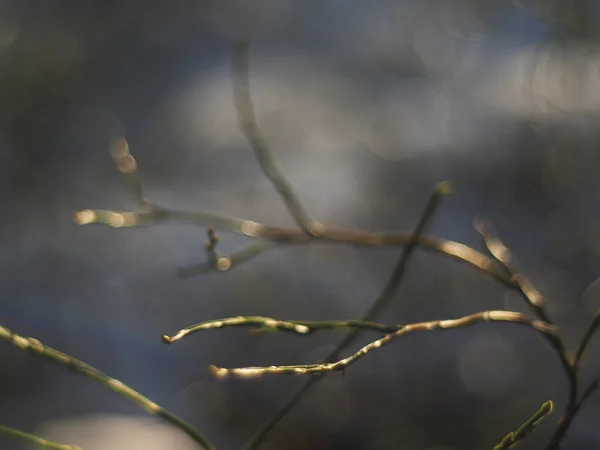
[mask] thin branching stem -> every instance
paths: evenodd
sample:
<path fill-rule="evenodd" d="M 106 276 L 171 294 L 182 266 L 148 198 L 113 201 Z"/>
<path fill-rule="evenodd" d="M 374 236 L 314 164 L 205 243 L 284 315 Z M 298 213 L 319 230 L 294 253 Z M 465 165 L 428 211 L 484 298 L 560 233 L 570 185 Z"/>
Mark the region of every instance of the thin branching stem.
<path fill-rule="evenodd" d="M 186 433 L 203 448 L 209 450 L 215 449 L 211 443 L 197 430 L 189 424 L 131 388 L 120 381 L 110 377 L 97 369 L 75 358 L 43 344 L 39 340 L 29 337 L 23 337 L 0 325 L 0 339 L 34 355 L 69 369 L 99 383 L 127 399 L 150 414 L 162 419 Z"/>
<path fill-rule="evenodd" d="M 167 222 L 208 226 L 213 224 L 216 228 L 247 236 L 259 238 L 272 244 L 304 245 L 327 244 L 335 244 L 368 247 L 407 246 L 413 237 L 411 232 L 371 232 L 365 230 L 328 226 L 318 239 L 311 239 L 303 231 L 296 228 L 283 227 L 206 212 L 176 211 L 153 205 L 153 212 L 140 212 L 105 210 L 83 210 L 75 213 L 74 220 L 77 225 L 102 224 L 117 228 L 154 225 Z M 461 243 L 425 234 L 417 237 L 416 245 L 422 248 L 463 263 L 491 277 L 508 287 L 516 287 L 515 283 L 503 267 L 481 253 Z M 257 247 L 252 247 L 252 255 L 256 256 L 272 247 L 261 244 Z M 187 276 L 202 274 L 208 271 L 204 265 L 199 265 L 196 270 L 188 270 Z M 231 268 L 237 267 L 233 263 Z"/>
<path fill-rule="evenodd" d="M 50 441 L 41 437 L 25 432 L 19 430 L 5 425 L 0 425 L 0 433 L 2 433 L 14 437 L 14 438 L 32 442 L 37 445 L 48 449 L 57 450 L 81 450 L 81 447 L 74 445 L 62 444 Z"/>
<path fill-rule="evenodd" d="M 239 41 L 234 44 L 232 63 L 232 77 L 235 105 L 241 130 L 251 146 L 264 173 L 271 182 L 285 203 L 288 210 L 296 222 L 308 236 L 320 236 L 323 226 L 312 217 L 300 201 L 292 186 L 288 181 L 283 171 L 273 157 L 269 146 L 262 131 L 259 127 L 254 113 L 249 84 L 249 51 L 250 43 L 246 41 Z"/>
<path fill-rule="evenodd" d="M 233 368 L 229 369 L 211 366 L 211 371 L 217 378 L 251 378 L 274 374 L 281 375 L 287 374 L 298 375 L 313 375 L 344 370 L 372 351 L 376 350 L 403 336 L 417 332 L 425 332 L 437 330 L 445 330 L 461 328 L 479 323 L 492 321 L 513 323 L 526 326 L 542 334 L 553 346 L 557 347 L 556 329 L 552 326 L 539 320 L 533 320 L 524 314 L 510 311 L 493 310 L 476 313 L 458 319 L 440 320 L 417 323 L 406 325 L 394 332 L 389 334 L 368 344 L 350 356 L 334 362 L 300 365 L 257 367 Z M 293 325 L 281 323 L 281 327 Z"/>
<path fill-rule="evenodd" d="M 485 220 L 475 220 L 475 227 L 482 237 L 489 251 L 507 270 L 516 286 L 514 287 L 531 307 L 539 318 L 545 322 L 554 325 L 545 308 L 545 298 L 529 279 L 520 272 L 515 258 L 510 250 L 500 239 L 496 234 L 491 223 Z M 569 383 L 569 392 L 565 410 L 558 422 L 553 435 L 548 446 L 548 450 L 558 450 L 560 443 L 564 437 L 578 409 L 578 395 L 579 387 L 577 357 L 572 357 L 567 348 L 564 340 L 561 335 L 557 332 L 554 348 L 559 356 Z M 594 320 L 577 351 L 582 353 L 586 346 L 597 325 Z"/>
<path fill-rule="evenodd" d="M 405 274 L 408 261 L 420 238 L 427 227 L 443 196 L 449 194 L 451 189 L 449 182 L 442 182 L 437 185 L 429 199 L 421 216 L 407 244 L 402 250 L 400 258 L 383 290 L 372 299 L 369 306 L 359 320 L 370 321 L 376 318 L 378 314 L 388 306 L 392 299 Z M 245 448 L 249 450 L 258 448 L 270 432 L 298 402 L 304 394 L 321 377 L 310 377 L 298 389 L 294 391 L 281 408 L 272 418 L 267 421 L 251 439 Z M 330 363 L 336 360 L 341 352 L 356 339 L 359 329 L 353 329 L 344 337 L 326 358 L 325 362 Z"/>

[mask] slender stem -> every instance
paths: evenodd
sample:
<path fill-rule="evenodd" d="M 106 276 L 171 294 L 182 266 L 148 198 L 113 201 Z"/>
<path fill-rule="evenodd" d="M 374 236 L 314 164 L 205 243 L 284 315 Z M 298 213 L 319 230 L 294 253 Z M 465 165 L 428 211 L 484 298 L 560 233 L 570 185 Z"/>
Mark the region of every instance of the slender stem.
<path fill-rule="evenodd" d="M 23 337 L 0 325 L 0 339 L 13 345 L 20 349 L 64 367 L 68 368 L 101 384 L 124 397 L 150 414 L 161 418 L 185 432 L 203 448 L 210 450 L 214 449 L 211 443 L 196 429 L 178 417 L 169 412 L 120 381 L 110 377 L 97 369 L 79 360 L 43 344 L 36 339 L 29 337 Z"/>
<path fill-rule="evenodd" d="M 506 450 L 523 440 L 526 436 L 532 432 L 543 419 L 553 411 L 553 401 L 548 401 L 542 405 L 538 411 L 534 414 L 514 432 L 509 433 L 499 444 L 495 446 L 493 450 Z"/>
<path fill-rule="evenodd" d="M 217 258 L 212 258 L 205 262 L 178 269 L 178 275 L 183 278 L 186 278 L 197 275 L 212 272 L 216 270 L 222 272 L 230 270 L 247 261 L 261 254 L 273 246 L 273 243 L 262 239 L 257 239 L 231 255 L 219 254 Z"/>
<path fill-rule="evenodd" d="M 211 372 L 218 378 L 254 378 L 272 374 L 281 375 L 285 374 L 302 375 L 313 375 L 344 370 L 369 353 L 380 348 L 398 338 L 412 333 L 461 328 L 483 322 L 495 321 L 512 323 L 524 325 L 544 335 L 554 347 L 558 344 L 554 327 L 544 322 L 537 320 L 533 320 L 523 314 L 510 311 L 499 311 L 495 310 L 476 313 L 457 319 L 430 321 L 405 325 L 398 330 L 368 344 L 350 356 L 334 362 L 300 365 L 257 367 L 233 368 L 229 369 L 211 366 Z"/>
<path fill-rule="evenodd" d="M 228 318 L 208 320 L 188 327 L 181 330 L 172 337 L 165 335 L 162 336 L 162 340 L 166 343 L 170 344 L 184 337 L 197 332 L 225 327 L 260 327 L 258 330 L 268 329 L 286 331 L 298 334 L 308 334 L 318 330 L 332 330 L 339 329 L 358 328 L 386 333 L 392 333 L 403 327 L 403 325 L 389 326 L 370 321 L 352 320 L 310 321 L 284 321 L 262 316 L 238 316 Z"/>
<path fill-rule="evenodd" d="M 288 210 L 296 222 L 308 236 L 318 236 L 322 227 L 307 211 L 300 201 L 282 170 L 274 159 L 271 151 L 263 133 L 258 126 L 254 113 L 249 84 L 249 41 L 244 41 L 235 42 L 232 63 L 232 77 L 235 105 L 241 130 L 251 146 L 264 173 L 271 182 L 285 203 Z"/>
<path fill-rule="evenodd" d="M 515 284 L 515 288 L 532 308 L 540 319 L 547 323 L 554 325 L 545 308 L 545 298 L 528 278 L 520 272 L 513 255 L 496 234 L 491 223 L 484 220 L 476 220 L 475 227 L 482 236 L 489 251 L 507 270 Z M 578 409 L 577 404 L 579 385 L 578 377 L 577 356 L 573 358 L 568 351 L 564 339 L 557 331 L 556 340 L 554 347 L 560 358 L 569 383 L 569 392 L 565 410 L 558 423 L 548 446 L 548 450 L 557 450 Z M 592 324 L 578 350 L 582 353 L 597 324 Z"/>
<path fill-rule="evenodd" d="M 301 245 L 331 243 L 366 247 L 405 246 L 414 238 L 410 232 L 371 232 L 364 230 L 328 226 L 318 240 L 311 239 L 302 231 L 298 229 L 258 223 L 254 221 L 235 218 L 223 215 L 199 211 L 195 212 L 169 210 L 155 205 L 152 212 L 127 212 L 107 210 L 83 210 L 75 213 L 75 223 L 81 225 L 102 224 L 117 228 L 152 225 L 166 221 L 185 224 L 214 225 L 215 227 L 251 237 L 258 237 L 275 244 L 288 244 Z M 443 256 L 465 263 L 471 267 L 493 278 L 508 287 L 515 288 L 516 284 L 502 266 L 479 252 L 463 244 L 431 235 L 419 235 L 416 241 L 416 245 L 426 250 L 437 252 Z M 200 274 L 210 271 L 200 264 L 197 271 L 191 270 L 189 275 Z"/>
<path fill-rule="evenodd" d="M 373 320 L 388 305 L 401 282 L 406 271 L 407 262 L 438 206 L 442 196 L 450 193 L 450 182 L 443 182 L 436 186 L 407 244 L 403 249 L 399 260 L 383 290 L 372 299 L 370 306 L 358 320 L 368 321 Z M 300 400 L 304 394 L 321 377 L 311 377 L 301 384 L 292 394 L 277 413 L 263 425 L 245 447 L 250 450 L 258 448 L 270 432 Z M 351 330 L 333 350 L 324 361 L 329 362 L 336 360 L 341 351 L 354 341 L 359 330 Z"/>
<path fill-rule="evenodd" d="M 32 442 L 37 445 L 50 449 L 57 450 L 81 450 L 81 447 L 73 445 L 61 444 L 47 440 L 38 436 L 18 430 L 14 428 L 3 425 L 0 425 L 0 432 L 11 436 L 20 439 Z"/>
<path fill-rule="evenodd" d="M 600 325 L 600 311 L 596 312 L 596 313 L 592 322 L 586 331 L 581 341 L 576 350 L 574 360 L 574 364 L 577 368 L 588 345 L 591 338 L 596 330 Z"/>

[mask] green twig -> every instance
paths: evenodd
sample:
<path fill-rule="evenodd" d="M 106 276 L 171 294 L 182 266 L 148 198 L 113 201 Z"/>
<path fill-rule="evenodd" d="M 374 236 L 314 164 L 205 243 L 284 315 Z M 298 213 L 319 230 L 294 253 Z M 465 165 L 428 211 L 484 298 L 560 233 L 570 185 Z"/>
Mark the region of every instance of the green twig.
<path fill-rule="evenodd" d="M 523 440 L 526 436 L 532 432 L 543 419 L 553 411 L 553 401 L 548 401 L 542 405 L 538 411 L 534 414 L 514 432 L 512 432 L 505 436 L 501 442 L 495 446 L 493 450 L 506 450 Z"/>
<path fill-rule="evenodd" d="M 438 206 L 442 197 L 451 191 L 449 182 L 443 182 L 436 186 L 406 246 L 402 249 L 402 253 L 396 266 L 391 276 L 382 291 L 373 298 L 369 307 L 358 320 L 369 321 L 375 319 L 380 312 L 387 307 L 401 282 L 406 271 L 408 261 L 415 247 Z M 258 448 L 273 428 L 277 425 L 302 397 L 305 392 L 321 377 L 310 377 L 289 397 L 282 407 L 271 419 L 267 421 L 251 439 L 246 448 L 250 450 Z M 358 334 L 358 330 L 351 330 L 324 360 L 329 363 L 337 359 L 342 350 L 354 341 Z"/>
<path fill-rule="evenodd" d="M 72 370 L 93 380 L 103 385 L 107 388 L 119 394 L 152 415 L 162 418 L 167 422 L 183 431 L 204 448 L 208 450 L 214 449 L 211 443 L 197 430 L 189 424 L 161 407 L 120 381 L 110 377 L 97 369 L 79 360 L 52 348 L 44 345 L 39 340 L 29 337 L 23 337 L 0 325 L 0 339 L 13 345 L 22 350 Z"/>
<path fill-rule="evenodd" d="M 24 440 L 32 442 L 37 445 L 50 449 L 57 450 L 81 450 L 81 447 L 75 445 L 61 444 L 54 442 L 49 441 L 45 439 L 35 435 L 18 430 L 14 428 L 3 425 L 0 425 L 0 432 L 18 439 Z"/>

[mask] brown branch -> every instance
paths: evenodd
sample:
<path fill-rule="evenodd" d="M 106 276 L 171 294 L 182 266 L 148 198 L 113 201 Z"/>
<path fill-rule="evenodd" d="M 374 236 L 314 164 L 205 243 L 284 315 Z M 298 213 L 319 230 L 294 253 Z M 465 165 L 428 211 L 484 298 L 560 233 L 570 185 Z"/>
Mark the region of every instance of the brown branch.
<path fill-rule="evenodd" d="M 302 230 L 257 222 L 208 212 L 172 210 L 154 205 L 151 212 L 128 212 L 105 210 L 83 210 L 74 214 L 74 222 L 79 225 L 102 224 L 117 228 L 148 226 L 168 222 L 201 225 L 211 225 L 232 232 L 250 237 L 257 237 L 274 244 L 302 245 L 331 244 L 349 245 L 361 247 L 407 246 L 413 237 L 411 232 L 378 232 L 333 226 L 327 226 L 319 239 L 311 239 Z M 436 252 L 443 256 L 463 263 L 491 277 L 508 287 L 515 288 L 516 284 L 499 264 L 477 251 L 461 243 L 430 235 L 423 234 L 417 237 L 416 245 L 426 250 Z M 196 271 L 190 270 L 189 275 L 208 272 L 201 264 Z"/>
<path fill-rule="evenodd" d="M 235 105 L 241 130 L 251 146 L 264 173 L 271 182 L 284 201 L 288 210 L 296 222 L 308 236 L 319 236 L 322 232 L 323 226 L 311 216 L 302 204 L 282 170 L 274 159 L 268 144 L 256 121 L 249 86 L 249 41 L 240 41 L 235 43 L 232 61 L 232 76 Z"/>
<path fill-rule="evenodd" d="M 337 361 L 314 364 L 282 366 L 234 368 L 229 369 L 210 366 L 211 373 L 218 378 L 253 378 L 271 374 L 313 375 L 344 370 L 369 353 L 388 344 L 397 338 L 413 333 L 437 330 L 444 330 L 460 328 L 483 322 L 493 321 L 514 323 L 526 326 L 542 334 L 556 348 L 558 344 L 555 327 L 539 320 L 533 320 L 524 314 L 510 311 L 486 311 L 469 315 L 458 319 L 440 320 L 411 324 L 403 326 L 398 330 L 368 344 L 350 356 Z"/>

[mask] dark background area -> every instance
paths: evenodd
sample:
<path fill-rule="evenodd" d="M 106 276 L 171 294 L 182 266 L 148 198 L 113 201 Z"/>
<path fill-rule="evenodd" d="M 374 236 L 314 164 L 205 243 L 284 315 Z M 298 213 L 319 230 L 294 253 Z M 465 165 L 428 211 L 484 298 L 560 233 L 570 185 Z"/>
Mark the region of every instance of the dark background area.
<path fill-rule="evenodd" d="M 471 221 L 480 215 L 491 219 L 532 280 L 548 298 L 550 312 L 574 348 L 600 304 L 600 126 L 600 8 L 595 1 L 335 1 L 42 1 L 0 2 L 0 323 L 22 335 L 30 336 L 94 365 L 194 424 L 220 448 L 240 448 L 302 380 L 294 377 L 270 377 L 252 381 L 217 381 L 206 367 L 310 363 L 322 359 L 342 335 L 336 331 L 301 337 L 278 334 L 254 336 L 239 328 L 210 331 L 166 347 L 158 337 L 202 320 L 251 313 L 284 319 L 343 319 L 357 317 L 384 284 L 400 254 L 399 248 L 361 249 L 331 245 L 277 248 L 228 272 L 178 280 L 176 269 L 205 260 L 206 228 L 174 225 L 127 229 L 73 225 L 73 213 L 84 208 L 133 210 L 137 201 L 115 169 L 108 150 L 111 140 L 124 135 L 137 162 L 150 200 L 169 207 L 215 211 L 262 222 L 292 225 L 287 211 L 259 167 L 237 124 L 229 75 L 232 37 L 251 37 L 251 84 L 257 116 L 278 159 L 306 206 L 323 222 L 375 230 L 409 230 L 414 226 L 435 183 L 450 178 L 455 188 L 435 216 L 430 232 L 483 250 Z M 554 351 L 529 330 L 507 324 L 484 324 L 466 329 L 411 335 L 369 355 L 342 374 L 332 374 L 310 391 L 265 442 L 263 449 L 346 449 L 463 450 L 491 448 L 550 398 L 558 409 L 519 448 L 543 448 L 566 401 L 567 381 Z M 164 427 L 111 391 L 4 344 L 0 348 L 0 423 L 92 449 L 195 449 L 179 431 Z M 416 251 L 394 303 L 379 320 L 389 324 L 457 317 L 490 308 L 529 312 L 516 294 L 468 267 L 429 252 Z M 564 442 L 564 449 L 600 449 L 600 395 L 586 402 Z M 597 337 L 592 341 L 582 373 L 586 382 L 600 374 Z M 245 244 L 243 238 L 220 231 L 220 250 L 231 253 Z M 0 435 L 1 449 L 32 448 Z M 347 354 L 374 338 L 366 332 Z"/>

